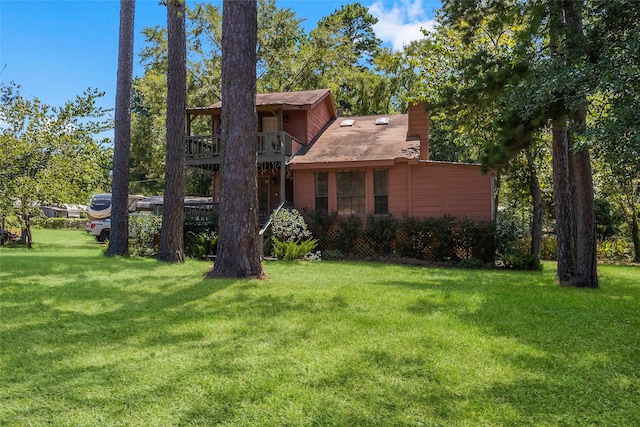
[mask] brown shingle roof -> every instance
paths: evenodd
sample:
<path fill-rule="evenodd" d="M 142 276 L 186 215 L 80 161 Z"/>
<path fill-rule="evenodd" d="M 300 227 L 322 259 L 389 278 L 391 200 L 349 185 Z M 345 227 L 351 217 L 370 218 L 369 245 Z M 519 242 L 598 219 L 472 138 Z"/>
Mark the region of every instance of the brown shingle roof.
<path fill-rule="evenodd" d="M 417 158 L 419 151 L 420 141 L 416 138 L 407 138 L 408 115 L 378 116 L 366 116 L 339 118 L 333 122 L 317 140 L 309 147 L 305 147 L 292 158 L 290 164 L 297 165 L 319 163 L 392 160 L 398 158 Z M 381 117 L 389 117 L 389 122 L 385 125 L 376 125 L 375 120 Z M 340 127 L 342 121 L 347 119 L 355 120 L 351 127 Z"/>
<path fill-rule="evenodd" d="M 330 96 L 330 91 L 327 89 L 319 89 L 317 90 L 310 90 L 291 92 L 287 92 L 260 94 L 256 94 L 256 106 L 277 106 L 298 108 L 310 108 L 323 100 L 326 96 Z M 206 111 L 220 110 L 223 102 L 219 101 L 207 107 L 188 108 L 187 112 L 194 114 L 202 113 Z"/>

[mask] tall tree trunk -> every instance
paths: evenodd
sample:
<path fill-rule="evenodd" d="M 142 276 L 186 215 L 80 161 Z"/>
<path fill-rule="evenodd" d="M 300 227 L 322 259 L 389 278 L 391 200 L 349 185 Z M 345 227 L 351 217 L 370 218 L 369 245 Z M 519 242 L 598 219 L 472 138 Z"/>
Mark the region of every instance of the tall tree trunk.
<path fill-rule="evenodd" d="M 27 213 L 23 214 L 24 229 L 22 230 L 21 237 L 22 242 L 25 244 L 28 249 L 32 249 L 32 235 L 30 221 L 30 214 Z"/>
<path fill-rule="evenodd" d="M 590 156 L 587 148 L 577 149 L 575 136 L 586 133 L 587 100 L 585 94 L 580 94 L 579 106 L 573 108 L 570 116 L 571 122 L 569 138 L 570 150 L 569 154 L 573 189 L 574 222 L 575 230 L 575 273 L 574 286 L 594 288 L 598 287 L 597 266 L 597 245 L 594 194 Z M 564 5 L 566 24 L 566 33 L 565 56 L 567 60 L 567 66 L 573 67 L 585 60 L 586 40 L 583 30 L 581 3 L 567 0 Z"/>
<path fill-rule="evenodd" d="M 257 116 L 255 103 L 256 89 L 257 0 L 223 0 L 222 52 L 222 114 L 221 121 L 224 152 L 221 181 L 221 193 L 219 223 L 219 236 L 216 260 L 211 274 L 215 277 L 265 277 L 260 258 L 258 231 L 257 162 L 256 146 L 257 136 Z"/>
<path fill-rule="evenodd" d="M 634 262 L 640 263 L 640 227 L 638 221 L 638 212 L 633 205 L 631 211 L 632 216 L 631 221 L 631 228 L 632 238 L 634 249 Z"/>
<path fill-rule="evenodd" d="M 533 155 L 531 148 L 527 147 L 525 151 L 527 161 L 527 165 L 529 169 L 529 187 L 532 198 L 532 213 L 531 236 L 531 254 L 540 258 L 542 242 L 542 233 L 544 206 L 544 202 L 542 198 L 542 194 L 534 162 Z"/>
<path fill-rule="evenodd" d="M 570 176 L 569 171 L 567 116 L 564 112 L 565 108 L 563 99 L 557 100 L 560 113 L 551 120 L 552 134 L 553 192 L 555 213 L 555 227 L 557 243 L 557 277 L 559 285 L 572 285 L 575 273 L 575 263 L 573 243 L 573 235 Z M 550 41 L 549 48 L 551 57 L 557 62 L 559 67 L 563 62 L 559 39 L 563 31 L 564 21 L 564 12 L 562 6 L 562 0 L 551 0 L 550 5 L 550 22 L 549 29 Z"/>
<path fill-rule="evenodd" d="M 553 179 L 555 214 L 555 226 L 557 241 L 557 277 L 560 285 L 569 286 L 573 284 L 575 273 L 575 256 L 573 234 L 573 217 L 571 201 L 571 187 L 568 162 L 568 132 L 565 116 L 552 121 L 552 135 Z"/>
<path fill-rule="evenodd" d="M 117 80 L 115 110 L 114 153 L 112 187 L 111 227 L 109 245 L 106 254 L 110 256 L 120 255 L 121 256 L 129 256 L 128 235 L 128 195 L 131 128 L 130 120 L 133 65 L 134 30 L 135 0 L 120 0 L 120 9 L 119 50 L 118 57 Z"/>
<path fill-rule="evenodd" d="M 168 50 L 166 134 L 166 149 L 165 180 L 161 237 L 158 256 L 158 260 L 173 262 L 182 262 L 184 258 L 184 170 L 185 156 L 184 152 L 186 97 L 186 43 L 185 20 L 185 0 L 168 0 L 167 6 Z"/>
<path fill-rule="evenodd" d="M 590 157 L 588 149 L 583 149 L 578 152 L 571 150 L 569 154 L 573 187 L 574 222 L 575 230 L 574 240 L 576 260 L 574 286 L 594 288 L 598 287 L 597 266 L 597 245 L 594 195 Z M 586 106 L 574 115 L 575 124 L 577 129 L 586 130 Z"/>

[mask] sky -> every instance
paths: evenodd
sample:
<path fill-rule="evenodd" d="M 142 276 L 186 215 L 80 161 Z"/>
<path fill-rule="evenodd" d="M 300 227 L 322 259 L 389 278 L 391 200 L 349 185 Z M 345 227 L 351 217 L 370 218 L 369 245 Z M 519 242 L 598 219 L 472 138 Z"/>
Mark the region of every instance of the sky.
<path fill-rule="evenodd" d="M 99 105 L 112 109 L 115 102 L 119 20 L 119 0 L 0 0 L 0 78 L 3 83 L 15 82 L 21 86 L 21 94 L 27 98 L 37 97 L 43 102 L 52 106 L 59 106 L 81 94 L 90 86 L 106 93 Z M 313 29 L 321 18 L 330 14 L 344 5 L 358 1 L 380 20 L 374 28 L 377 37 L 383 40 L 384 45 L 397 50 L 404 44 L 421 36 L 420 28 L 430 28 L 433 24 L 434 11 L 441 5 L 439 0 L 277 0 L 277 6 L 291 9 L 300 18 L 304 18 L 303 27 L 308 30 Z M 140 31 L 145 27 L 166 26 L 166 9 L 156 0 L 136 0 L 134 49 L 136 53 L 142 49 L 144 41 Z M 134 75 L 142 75 L 143 71 L 136 56 L 134 60 Z M 220 5 L 222 0 L 211 2 Z"/>

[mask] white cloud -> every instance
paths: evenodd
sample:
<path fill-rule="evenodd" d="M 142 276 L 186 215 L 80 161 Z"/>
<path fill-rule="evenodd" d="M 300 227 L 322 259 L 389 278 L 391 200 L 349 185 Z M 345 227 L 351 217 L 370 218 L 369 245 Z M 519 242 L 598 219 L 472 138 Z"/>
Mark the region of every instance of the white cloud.
<path fill-rule="evenodd" d="M 435 26 L 435 22 L 432 18 L 433 10 L 425 10 L 424 4 L 423 0 L 395 0 L 391 2 L 383 0 L 378 0 L 368 7 L 369 13 L 378 19 L 378 23 L 373 27 L 377 37 L 397 51 L 402 50 L 403 46 L 414 40 L 423 39 L 422 29 L 431 29 Z M 441 3 L 427 0 L 428 5 L 437 7 Z M 389 6 L 384 5 L 391 3 Z"/>

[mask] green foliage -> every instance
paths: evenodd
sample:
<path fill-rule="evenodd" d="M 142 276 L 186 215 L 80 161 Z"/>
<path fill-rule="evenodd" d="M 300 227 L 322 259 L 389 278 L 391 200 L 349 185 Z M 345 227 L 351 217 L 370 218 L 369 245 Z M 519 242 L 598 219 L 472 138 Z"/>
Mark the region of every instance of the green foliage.
<path fill-rule="evenodd" d="M 162 220 L 160 216 L 154 215 L 131 215 L 129 218 L 129 248 L 131 256 L 137 256 L 146 257 L 155 255 L 158 249 Z"/>
<path fill-rule="evenodd" d="M 597 235 L 599 240 L 608 239 L 620 234 L 620 226 L 624 223 L 624 217 L 620 213 L 615 211 L 611 202 L 605 199 L 600 198 L 595 200 L 596 224 Z"/>
<path fill-rule="evenodd" d="M 192 231 L 187 232 L 185 248 L 186 253 L 193 258 L 198 259 L 202 259 L 215 254 L 218 238 L 218 234 L 214 231 L 208 230 L 200 233 L 196 233 Z"/>
<path fill-rule="evenodd" d="M 456 244 L 463 259 L 477 259 L 485 263 L 494 263 L 496 256 L 496 224 L 491 222 L 485 223 L 474 221 L 469 218 L 465 218 L 462 222 L 458 224 L 455 230 L 455 236 Z"/>
<path fill-rule="evenodd" d="M 351 215 L 350 216 L 341 218 L 339 216 L 338 227 L 334 242 L 335 248 L 344 254 L 358 255 L 359 251 L 358 238 L 363 234 L 361 218 Z"/>
<path fill-rule="evenodd" d="M 271 230 L 273 238 L 280 241 L 285 242 L 309 238 L 311 234 L 303 217 L 296 209 L 287 209 L 283 208 L 272 214 L 271 219 Z"/>
<path fill-rule="evenodd" d="M 557 239 L 555 235 L 549 235 L 543 236 L 542 243 L 540 258 L 544 260 L 557 260 Z"/>
<path fill-rule="evenodd" d="M 301 214 L 296 209 L 281 209 L 271 215 L 272 252 L 273 256 L 282 259 L 289 260 L 300 259 L 306 256 L 316 248 L 318 240 L 311 238 L 312 234 L 309 230 L 305 221 Z"/>
<path fill-rule="evenodd" d="M 307 214 L 310 226 L 314 231 L 314 236 L 318 237 L 318 246 L 322 249 L 323 259 L 338 259 L 348 256 L 367 258 L 396 257 L 410 258 L 435 262 L 450 262 L 466 260 L 465 267 L 478 266 L 473 259 L 479 260 L 483 267 L 495 263 L 498 243 L 503 248 L 518 248 L 522 245 L 516 242 L 520 236 L 513 233 L 498 233 L 496 223 L 477 222 L 468 218 L 462 221 L 456 221 L 451 215 L 440 218 L 415 218 L 406 216 L 400 221 L 390 216 L 369 216 L 364 230 L 360 218 L 354 216 L 344 217 L 312 212 Z M 509 242 L 500 242 L 501 239 L 510 239 Z"/>
<path fill-rule="evenodd" d="M 88 220 L 84 218 L 39 218 L 36 220 L 32 221 L 32 226 L 37 228 L 56 229 L 69 229 L 84 230 L 85 226 Z"/>
<path fill-rule="evenodd" d="M 598 242 L 597 251 L 597 256 L 600 261 L 628 262 L 632 260 L 632 247 L 626 239 L 622 238 L 612 238 L 604 240 Z"/>
<path fill-rule="evenodd" d="M 29 230 L 29 218 L 40 215 L 39 205 L 78 204 L 86 202 L 94 189 L 105 186 L 108 181 L 110 150 L 104 145 L 105 141 L 98 142 L 94 138 L 111 127 L 111 122 L 106 116 L 107 110 L 97 106 L 97 101 L 104 95 L 95 89 L 89 89 L 61 107 L 52 107 L 43 103 L 38 98 L 26 99 L 19 92 L 19 86 L 14 84 L 6 85 L 2 83 L 0 87 L 0 181 L 0 216 L 14 216 L 21 222 L 20 227 Z"/>
<path fill-rule="evenodd" d="M 393 252 L 393 243 L 396 237 L 398 226 L 398 222 L 390 215 L 377 216 L 369 215 L 366 223 L 365 234 L 371 239 L 374 251 L 381 254 L 388 254 Z"/>
<path fill-rule="evenodd" d="M 539 257 L 531 254 L 531 253 L 523 251 L 517 251 L 508 254 L 502 257 L 502 261 L 505 267 L 509 269 L 526 270 L 541 270 L 542 266 Z"/>
<path fill-rule="evenodd" d="M 318 239 L 318 247 L 322 250 L 329 249 L 326 245 L 329 240 L 329 235 L 334 225 L 337 221 L 337 214 L 332 214 L 313 210 L 315 211 L 304 211 L 304 215 L 309 230 L 314 237 Z"/>
<path fill-rule="evenodd" d="M 497 245 L 496 250 L 499 257 L 503 257 L 509 254 L 526 250 L 525 243 L 527 234 L 526 225 L 521 222 L 514 214 L 514 212 L 508 211 L 500 211 L 498 215 L 496 223 L 496 241 Z"/>
<path fill-rule="evenodd" d="M 455 249 L 454 230 L 455 218 L 449 216 L 445 216 L 441 218 L 429 218 L 421 219 L 417 218 L 405 217 L 400 224 L 400 229 L 405 237 L 398 245 L 398 252 L 402 256 L 433 261 L 450 261 L 459 259 Z"/>
<path fill-rule="evenodd" d="M 289 261 L 295 260 L 303 258 L 316 249 L 317 240 L 313 239 L 297 240 L 289 240 L 283 241 L 275 239 L 277 240 L 273 240 L 273 246 L 272 253 L 275 257 Z"/>
<path fill-rule="evenodd" d="M 332 249 L 328 250 L 322 251 L 322 255 L 323 259 L 328 260 L 341 260 L 345 257 L 344 256 L 339 250 Z"/>

